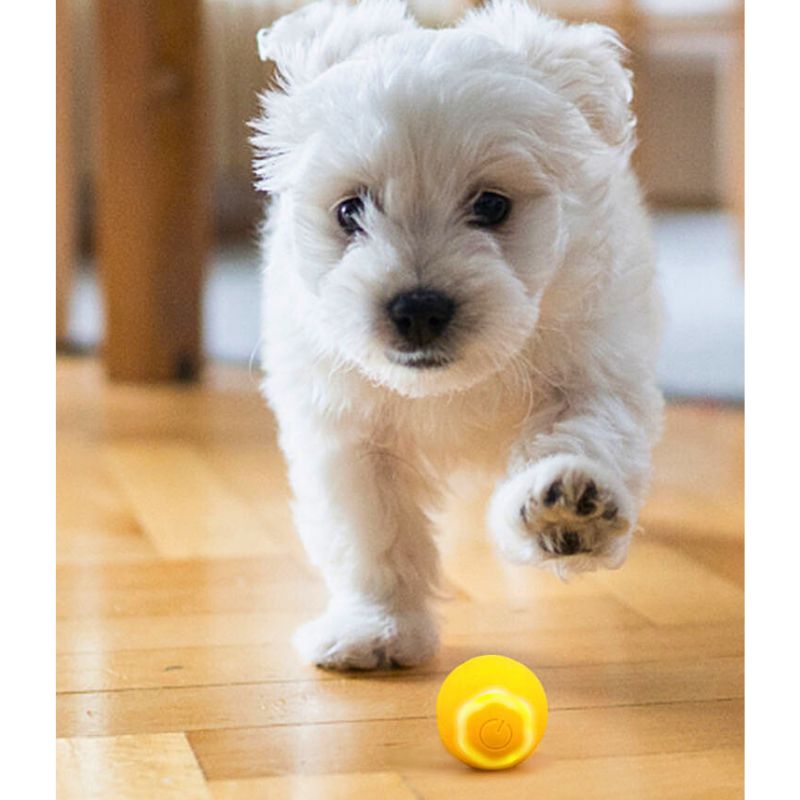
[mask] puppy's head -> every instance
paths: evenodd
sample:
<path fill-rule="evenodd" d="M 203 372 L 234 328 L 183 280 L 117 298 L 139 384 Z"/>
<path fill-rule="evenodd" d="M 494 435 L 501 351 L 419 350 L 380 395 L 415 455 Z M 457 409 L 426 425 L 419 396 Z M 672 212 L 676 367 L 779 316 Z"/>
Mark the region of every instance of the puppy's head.
<path fill-rule="evenodd" d="M 293 251 L 290 263 L 274 264 L 273 269 L 296 269 L 308 300 L 307 324 L 319 345 L 358 367 L 372 379 L 410 397 L 461 390 L 487 377 L 517 355 L 536 327 L 541 299 L 570 239 L 573 211 L 599 194 L 611 171 L 627 161 L 632 123 L 628 107 L 630 87 L 613 33 L 598 26 L 568 27 L 540 15 L 521 2 L 503 0 L 467 17 L 457 29 L 433 32 L 419 29 L 407 16 L 401 0 L 364 0 L 358 5 L 318 2 L 282 19 L 258 38 L 263 55 L 276 61 L 280 88 L 263 96 L 264 115 L 255 122 L 256 167 L 261 187 L 279 196 L 275 223 Z"/>

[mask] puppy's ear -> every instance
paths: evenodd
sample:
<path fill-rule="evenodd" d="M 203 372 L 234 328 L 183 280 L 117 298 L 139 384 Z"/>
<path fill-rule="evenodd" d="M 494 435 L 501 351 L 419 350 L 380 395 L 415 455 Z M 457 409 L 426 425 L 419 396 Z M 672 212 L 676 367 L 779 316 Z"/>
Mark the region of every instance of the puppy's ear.
<path fill-rule="evenodd" d="M 613 29 L 597 24 L 569 25 L 540 13 L 523 0 L 493 0 L 489 4 L 467 15 L 461 24 L 463 28 L 489 37 L 506 47 L 523 55 L 547 85 L 576 106 L 591 127 L 606 144 L 626 152 L 632 149 L 635 120 L 630 107 L 632 97 L 631 74 L 623 64 L 626 49 Z"/>
<path fill-rule="evenodd" d="M 258 31 L 259 54 L 262 60 L 274 60 L 287 90 L 313 79 L 333 65 L 348 58 L 364 43 L 415 26 L 414 22 L 408 17 L 406 4 L 401 0 L 363 0 L 356 5 L 344 0 L 319 0 L 281 18 L 271 27 Z"/>

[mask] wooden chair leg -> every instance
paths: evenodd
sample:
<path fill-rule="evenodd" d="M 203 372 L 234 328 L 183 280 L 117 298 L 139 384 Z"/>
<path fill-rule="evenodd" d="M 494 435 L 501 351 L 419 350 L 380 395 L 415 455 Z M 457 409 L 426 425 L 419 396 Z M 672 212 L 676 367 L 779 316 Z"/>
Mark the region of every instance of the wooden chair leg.
<path fill-rule="evenodd" d="M 745 148 L 745 64 L 744 41 L 744 12 L 742 7 L 737 17 L 737 25 L 733 35 L 733 45 L 732 66 L 727 75 L 727 80 L 724 89 L 726 109 L 725 118 L 725 126 L 728 136 L 725 158 L 727 169 L 725 184 L 727 206 L 735 213 L 738 223 L 742 266 L 744 256 L 745 214 L 745 178 L 744 174 Z"/>
<path fill-rule="evenodd" d="M 72 31 L 71 4 L 66 0 L 58 0 L 56 7 L 56 27 L 57 35 L 56 58 L 56 230 L 56 336 L 57 344 L 65 344 L 67 340 L 69 302 L 76 255 L 76 201 L 75 166 L 72 109 L 72 78 L 73 62 L 71 57 Z"/>
<path fill-rule="evenodd" d="M 111 379 L 138 380 L 190 379 L 198 373 L 201 357 L 201 294 L 209 231 L 208 144 L 205 108 L 206 88 L 203 67 L 201 0 L 100 0 L 97 7 L 99 42 L 99 116 L 97 198 L 97 250 L 106 311 L 105 365 Z"/>

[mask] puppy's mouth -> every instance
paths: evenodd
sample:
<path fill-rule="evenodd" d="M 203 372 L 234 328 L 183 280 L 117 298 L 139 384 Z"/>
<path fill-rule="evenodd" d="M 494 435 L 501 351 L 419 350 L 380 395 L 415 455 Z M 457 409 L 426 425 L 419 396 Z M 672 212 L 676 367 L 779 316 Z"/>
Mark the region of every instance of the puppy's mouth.
<path fill-rule="evenodd" d="M 442 353 L 430 352 L 425 350 L 410 352 L 402 352 L 394 350 L 390 350 L 386 352 L 387 359 L 395 364 L 414 369 L 440 369 L 449 365 L 453 360 L 452 356 L 448 356 Z"/>

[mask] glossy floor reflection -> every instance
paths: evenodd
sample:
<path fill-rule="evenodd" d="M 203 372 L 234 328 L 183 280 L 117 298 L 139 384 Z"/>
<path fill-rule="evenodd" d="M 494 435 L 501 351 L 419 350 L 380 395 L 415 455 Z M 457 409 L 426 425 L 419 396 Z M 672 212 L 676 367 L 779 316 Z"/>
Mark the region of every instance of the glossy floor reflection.
<path fill-rule="evenodd" d="M 275 445 L 273 424 L 246 369 L 216 367 L 197 388 L 107 386 L 94 359 L 61 358 L 58 367 L 58 781 L 61 800 L 76 798 L 486 798 L 734 798 L 742 794 L 742 658 L 743 650 L 742 413 L 732 408 L 692 405 L 670 406 L 650 501 L 629 561 L 619 572 L 589 575 L 565 585 L 552 576 L 497 561 L 483 531 L 484 502 L 490 487 L 480 479 L 462 478 L 454 488 L 458 497 L 441 517 L 445 573 L 444 646 L 436 661 L 419 669 L 380 674 L 332 675 L 298 663 L 287 642 L 294 626 L 323 607 L 324 592 L 292 532 L 283 464 Z M 439 743 L 433 717 L 435 696 L 446 671 L 474 654 L 505 653 L 535 668 L 548 692 L 552 711 L 547 735 L 533 758 L 508 773 L 480 774 L 453 760 Z"/>

